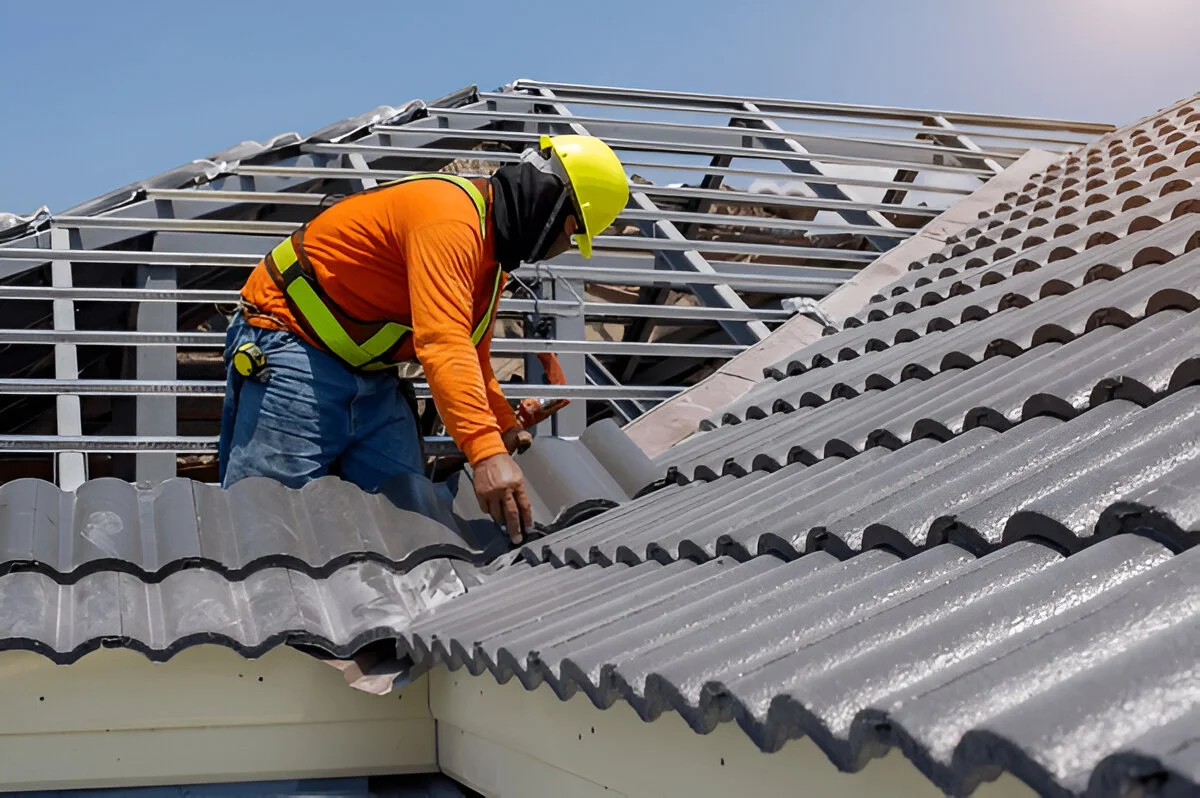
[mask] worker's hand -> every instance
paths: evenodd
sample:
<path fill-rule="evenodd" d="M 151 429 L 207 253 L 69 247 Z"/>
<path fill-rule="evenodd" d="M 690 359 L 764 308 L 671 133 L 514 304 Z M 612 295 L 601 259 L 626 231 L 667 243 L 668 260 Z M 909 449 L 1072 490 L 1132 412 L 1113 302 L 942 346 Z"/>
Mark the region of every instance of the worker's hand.
<path fill-rule="evenodd" d="M 525 428 L 518 424 L 502 434 L 502 438 L 505 446 L 509 454 L 521 453 L 527 450 L 532 445 L 533 437 Z"/>
<path fill-rule="evenodd" d="M 509 454 L 497 454 L 480 461 L 473 467 L 474 489 L 481 509 L 486 512 L 499 524 L 505 527 L 512 543 L 521 542 L 523 529 L 532 526 L 532 510 L 526 494 L 524 478 L 520 468 Z"/>

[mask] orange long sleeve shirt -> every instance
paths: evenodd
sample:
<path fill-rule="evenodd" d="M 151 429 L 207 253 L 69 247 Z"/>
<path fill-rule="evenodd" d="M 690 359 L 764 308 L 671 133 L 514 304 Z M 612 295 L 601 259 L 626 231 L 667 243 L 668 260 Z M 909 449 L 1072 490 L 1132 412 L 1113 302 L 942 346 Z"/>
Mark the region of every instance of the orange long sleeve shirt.
<path fill-rule="evenodd" d="M 423 367 L 434 401 L 450 435 L 472 464 L 506 450 L 500 435 L 518 423 L 490 366 L 491 328 L 477 348 L 471 342 L 472 331 L 489 306 L 496 266 L 491 214 L 487 213 L 487 237 L 481 238 L 478 212 L 472 199 L 459 187 L 444 180 L 420 180 L 349 197 L 324 210 L 304 231 L 304 247 L 322 289 L 346 314 L 363 321 L 394 321 L 414 328 L 397 355 L 397 360 L 418 360 Z M 281 292 L 261 262 L 252 272 L 241 292 L 243 300 L 259 312 L 247 314 L 247 322 L 256 326 L 290 331 L 317 345 L 298 325 Z"/>

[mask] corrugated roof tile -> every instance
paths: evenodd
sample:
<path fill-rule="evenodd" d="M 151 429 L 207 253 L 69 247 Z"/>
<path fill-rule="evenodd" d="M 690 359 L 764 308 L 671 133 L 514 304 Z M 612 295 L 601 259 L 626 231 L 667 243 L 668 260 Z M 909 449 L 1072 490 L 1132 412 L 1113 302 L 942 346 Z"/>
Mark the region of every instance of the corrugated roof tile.
<path fill-rule="evenodd" d="M 493 524 L 455 516 L 450 484 L 400 478 L 376 494 L 367 494 L 336 477 L 325 477 L 294 491 L 263 477 L 245 479 L 228 490 L 177 477 L 147 488 L 112 478 L 95 479 L 69 493 L 41 480 L 19 479 L 0 486 L 0 570 L 35 569 L 63 582 L 74 582 L 89 574 L 116 569 L 154 582 L 183 569 L 202 566 L 236 580 L 264 567 L 288 567 L 315 576 L 332 573 L 352 559 L 367 558 L 405 568 L 436 557 L 453 556 L 470 560 L 488 560 L 508 548 Z"/>
<path fill-rule="evenodd" d="M 225 645 L 251 658 L 281 644 L 312 645 L 338 656 L 348 656 L 375 640 L 392 639 L 396 629 L 406 626 L 418 612 L 465 591 L 449 561 L 441 558 L 418 565 L 403 574 L 373 562 L 351 563 L 318 578 L 289 569 L 268 567 L 235 582 L 214 571 L 199 568 L 177 571 L 152 584 L 131 574 L 109 570 L 90 573 L 70 584 L 60 584 L 45 574 L 29 571 L 0 575 L 0 598 L 6 610 L 0 616 L 0 650 L 33 650 L 63 665 L 103 646 L 134 649 L 159 662 L 187 647 L 201 643 Z"/>
<path fill-rule="evenodd" d="M 841 561 L 819 552 L 788 563 L 762 556 L 741 564 L 723 557 L 697 565 L 681 563 L 569 569 L 581 592 L 595 585 L 596 601 L 549 607 L 534 615 L 512 612 L 509 603 L 526 601 L 517 591 L 480 589 L 474 602 L 456 601 L 427 614 L 402 643 L 411 656 L 519 680 L 529 689 L 546 682 L 563 699 L 581 690 L 599 707 L 623 698 L 647 721 L 673 709 L 701 733 L 727 718 L 737 721 L 764 750 L 776 750 L 790 737 L 809 735 L 841 769 L 856 770 L 891 745 L 899 746 L 940 788 L 963 793 L 1005 766 L 1045 793 L 1083 789 L 1095 763 L 1110 757 L 1115 747 L 1105 735 L 1086 734 L 1098 717 L 1124 722 L 1119 702 L 1130 700 L 1129 676 L 1148 689 L 1134 690 L 1141 715 L 1117 734 L 1119 741 L 1141 738 L 1157 717 L 1184 715 L 1191 682 L 1173 681 L 1174 694 L 1149 689 L 1160 678 L 1188 672 L 1192 642 L 1181 638 L 1193 620 L 1181 579 L 1196 572 L 1194 551 L 1180 556 L 1141 536 L 1119 536 L 1068 557 L 1034 541 L 1015 544 L 978 559 L 952 545 L 937 546 L 905 561 L 878 549 Z M 528 591 L 559 591 L 564 569 L 544 565 L 527 572 L 521 581 Z M 1061 707 L 1067 734 L 1054 732 L 1055 709 Z M 1145 616 L 1132 611 L 1148 599 Z M 1155 667 L 1142 667 L 1155 654 Z"/>

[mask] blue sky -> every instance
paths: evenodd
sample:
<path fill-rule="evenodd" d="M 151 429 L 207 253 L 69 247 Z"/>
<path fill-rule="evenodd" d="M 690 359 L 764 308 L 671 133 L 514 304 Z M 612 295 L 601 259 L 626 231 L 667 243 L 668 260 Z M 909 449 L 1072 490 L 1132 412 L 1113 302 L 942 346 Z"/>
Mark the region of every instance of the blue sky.
<path fill-rule="evenodd" d="M 1125 123 L 1200 90 L 1200 6 L 1192 0 L 793 0 L 589 2 L 322 2 L 67 0 L 51 3 L 0 0 L 0 211 L 27 213 L 44 204 L 55 211 L 248 139 L 263 140 L 287 130 L 304 133 L 383 104 L 438 97 L 472 82 L 488 89 L 521 78 L 1106 121 Z"/>

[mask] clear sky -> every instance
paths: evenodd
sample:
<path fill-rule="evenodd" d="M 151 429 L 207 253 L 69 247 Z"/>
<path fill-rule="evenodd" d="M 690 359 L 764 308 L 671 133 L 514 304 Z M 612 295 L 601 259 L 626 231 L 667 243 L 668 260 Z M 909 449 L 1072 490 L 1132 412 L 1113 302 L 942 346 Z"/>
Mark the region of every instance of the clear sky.
<path fill-rule="evenodd" d="M 287 130 L 306 134 L 331 122 L 386 104 L 398 106 L 412 98 L 431 99 L 473 83 L 490 90 L 518 78 L 1038 116 L 1126 123 L 1200 90 L 1200 4 L 1193 0 L 669 0 L 561 2 L 313 1 L 135 0 L 0 0 L 0 211 L 27 213 L 45 204 L 55 211 L 249 139 L 264 140 Z"/>

